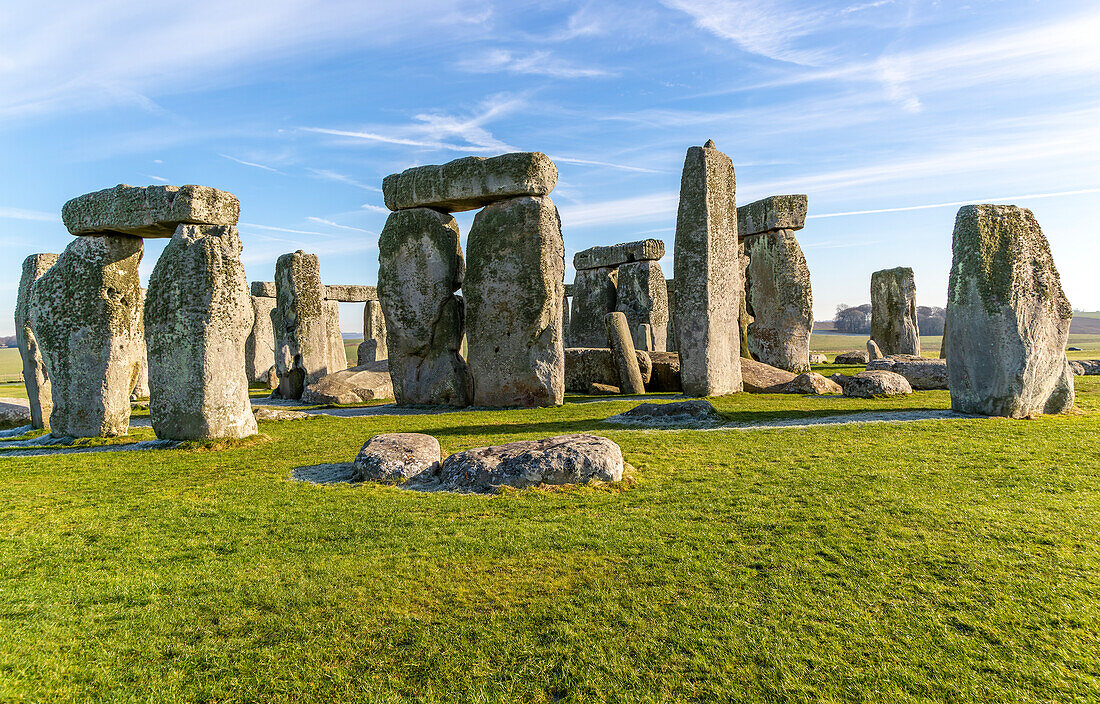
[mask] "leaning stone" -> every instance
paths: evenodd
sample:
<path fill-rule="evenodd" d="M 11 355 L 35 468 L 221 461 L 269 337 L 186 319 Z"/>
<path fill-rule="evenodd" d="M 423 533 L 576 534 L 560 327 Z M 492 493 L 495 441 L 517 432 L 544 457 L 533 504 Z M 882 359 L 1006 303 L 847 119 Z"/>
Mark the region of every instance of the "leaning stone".
<path fill-rule="evenodd" d="M 607 246 L 597 246 L 575 253 L 573 262 L 575 271 L 581 270 L 614 267 L 633 262 L 656 261 L 664 257 L 665 253 L 665 246 L 663 241 L 655 239 L 644 240 Z"/>
<path fill-rule="evenodd" d="M 894 269 L 873 272 L 871 279 L 871 293 L 872 315 L 870 336 L 878 345 L 884 355 L 903 354 L 920 355 L 920 340 L 917 321 L 915 282 L 912 268 L 899 267 Z"/>
<path fill-rule="evenodd" d="M 669 312 L 665 278 L 659 263 L 655 261 L 644 261 L 624 264 L 618 267 L 617 283 L 616 310 L 625 314 L 630 328 L 634 335 L 635 347 L 649 351 L 665 351 Z M 648 325 L 652 336 L 651 347 L 646 346 L 647 341 L 641 331 L 641 325 Z"/>
<path fill-rule="evenodd" d="M 787 384 L 785 388 L 786 393 L 809 395 L 843 394 L 843 389 L 838 383 L 815 372 L 805 372 Z"/>
<path fill-rule="evenodd" d="M 62 209 L 62 219 L 69 232 L 74 235 L 105 234 L 127 234 L 145 238 L 170 238 L 180 224 L 236 225 L 239 214 L 239 202 L 233 194 L 206 186 L 188 185 L 180 187 L 170 185 L 137 187 L 121 184 L 115 187 L 83 195 L 66 202 Z"/>
<path fill-rule="evenodd" d="M 378 286 L 381 307 L 384 312 L 389 365 L 396 402 L 400 405 L 425 404 L 464 407 L 473 399 L 469 369 L 459 352 L 465 328 L 465 303 L 455 292 L 463 285 L 465 270 L 457 223 L 452 216 L 426 208 L 416 208 L 391 213 L 379 239 L 379 263 Z"/>
<path fill-rule="evenodd" d="M 159 439 L 186 440 L 247 437 L 257 432 L 248 392 L 249 383 L 245 370 L 245 344 L 255 318 L 241 255 L 242 244 L 234 226 L 181 225 L 159 258 L 150 279 L 145 308 L 146 344 L 149 352 L 150 414 L 153 429 Z"/>
<path fill-rule="evenodd" d="M 21 359 L 24 384 L 28 395 L 31 425 L 35 428 L 49 428 L 49 420 L 52 409 L 51 386 L 42 355 L 28 318 L 28 308 L 31 288 L 40 277 L 56 263 L 59 255 L 48 253 L 30 255 L 23 261 L 15 311 L 15 335 Z"/>
<path fill-rule="evenodd" d="M 141 342 L 141 292 L 138 269 L 143 253 L 143 239 L 126 235 L 83 236 L 71 242 L 56 263 L 31 286 L 28 315 L 50 379 L 53 408 L 50 418 L 51 432 L 56 436 L 88 437 L 125 435 L 129 430 L 130 396 L 139 361 Z"/>
<path fill-rule="evenodd" d="M 381 399 L 390 399 L 395 397 L 387 360 L 382 360 L 328 374 L 307 386 L 302 395 L 301 400 L 303 404 L 314 405 L 338 404 L 342 405 L 355 404 Z"/>
<path fill-rule="evenodd" d="M 267 298 L 275 298 L 277 295 L 277 288 L 275 282 L 270 282 L 254 281 L 250 283 L 250 292 L 252 296 Z"/>
<path fill-rule="evenodd" d="M 1060 413 L 1071 409 L 1074 399 L 1073 377 L 1064 354 L 1073 310 L 1063 291 L 1047 240 L 1031 211 L 1014 206 L 976 205 L 959 209 L 953 237 L 953 261 L 949 284 L 946 334 L 950 341 L 947 357 L 952 407 L 957 412 L 996 416 L 1021 417 L 1043 413 Z"/>
<path fill-rule="evenodd" d="M 813 322 L 812 294 L 809 269 L 802 251 L 792 231 L 780 230 L 749 238 L 744 244 L 748 258 L 746 292 L 748 300 L 747 309 L 752 318 L 747 328 L 747 344 L 753 359 L 795 373 L 809 370 L 809 343 Z"/>
<path fill-rule="evenodd" d="M 604 328 L 604 317 L 609 313 L 615 311 L 617 300 L 617 270 L 613 268 L 577 270 L 573 287 L 574 293 L 570 318 L 569 345 L 576 347 L 603 347 L 606 343 L 606 332 Z"/>
<path fill-rule="evenodd" d="M 809 362 L 812 364 L 824 364 L 828 362 L 827 356 L 825 353 L 815 352 L 811 352 L 809 355 Z"/>
<path fill-rule="evenodd" d="M 271 314 L 276 305 L 276 299 L 272 297 L 262 297 L 250 295 L 253 312 L 253 325 L 245 344 L 245 366 L 246 376 L 250 383 L 262 383 L 270 386 L 273 380 L 277 383 L 277 375 L 275 371 L 275 336 L 272 324 Z M 254 291 L 256 282 L 253 282 Z"/>
<path fill-rule="evenodd" d="M 599 348 L 564 348 L 565 364 L 565 390 L 572 393 L 586 393 L 592 383 L 619 386 L 619 377 L 611 349 L 604 347 Z M 649 383 L 653 369 L 649 353 L 635 350 L 635 354 L 644 383 Z"/>
<path fill-rule="evenodd" d="M 607 422 L 623 424 L 656 425 L 691 425 L 696 426 L 721 424 L 723 419 L 710 402 L 702 398 L 685 401 L 668 403 L 643 403 L 625 412 L 607 419 Z"/>
<path fill-rule="evenodd" d="M 481 406 L 560 406 L 564 397 L 564 359 L 560 300 L 563 296 L 564 246 L 557 208 L 549 197 L 521 197 L 489 205 L 476 215 L 467 241 L 468 269 L 463 289 L 468 309 L 468 357 L 474 389 L 474 404 Z"/>
<path fill-rule="evenodd" d="M 905 377 L 914 390 L 948 390 L 948 370 L 946 360 L 925 358 L 909 355 L 893 355 L 876 360 L 869 361 L 868 370 L 882 370 L 891 371 Z"/>
<path fill-rule="evenodd" d="M 542 485 L 582 484 L 594 480 L 609 482 L 621 480 L 623 470 L 623 458 L 619 446 L 607 438 L 585 434 L 573 434 L 532 441 L 522 441 L 495 446 L 472 449 L 454 454 L 444 460 L 440 473 L 442 488 L 461 491 L 492 492 L 507 486 L 518 488 Z"/>
<path fill-rule="evenodd" d="M 738 234 L 740 238 L 781 230 L 798 230 L 804 227 L 807 210 L 807 195 L 780 195 L 765 198 L 737 208 Z"/>
<path fill-rule="evenodd" d="M 590 395 L 618 395 L 622 393 L 620 387 L 616 386 L 598 383 L 593 383 L 589 384 L 588 393 Z"/>
<path fill-rule="evenodd" d="M 735 176 L 732 160 L 712 146 L 692 147 L 688 150 L 682 175 L 674 254 L 676 346 L 680 354 L 682 387 L 687 395 L 710 396 L 729 394 L 743 390 L 737 331 L 742 284 L 737 256 L 737 218 L 735 202 Z"/>
<path fill-rule="evenodd" d="M 871 362 L 882 359 L 884 356 L 876 342 L 869 339 L 866 344 L 868 356 L 868 361 Z"/>
<path fill-rule="evenodd" d="M 354 285 L 325 285 L 325 299 L 330 300 L 347 303 L 353 303 L 373 301 L 377 301 L 378 297 L 376 286 Z"/>
<path fill-rule="evenodd" d="M 834 364 L 847 365 L 866 365 L 869 361 L 869 356 L 867 350 L 855 350 L 837 354 L 834 358 Z"/>
<path fill-rule="evenodd" d="M 547 196 L 557 183 L 558 171 L 551 159 L 541 152 L 520 152 L 491 157 L 467 157 L 439 165 L 415 167 L 387 177 L 383 180 L 383 195 L 386 206 L 393 211 L 412 208 L 427 207 L 446 212 L 456 212 L 472 210 L 500 201 L 522 196 Z"/>
<path fill-rule="evenodd" d="M 797 377 L 794 373 L 749 359 L 741 359 L 741 367 L 744 389 L 748 393 L 783 393 L 786 385 L 793 381 Z"/>
<path fill-rule="evenodd" d="M 681 392 L 679 355 L 674 352 L 650 352 L 649 356 L 652 364 L 652 372 L 651 377 L 646 383 L 647 392 Z"/>
<path fill-rule="evenodd" d="M 324 287 L 321 280 L 317 255 L 298 251 L 279 256 L 276 264 L 277 304 L 272 315 L 275 340 L 275 365 L 279 381 L 278 396 L 287 399 L 299 399 L 305 387 L 330 372 L 331 352 L 324 306 Z"/>
<path fill-rule="evenodd" d="M 442 454 L 440 444 L 436 438 L 425 434 L 415 433 L 388 433 L 374 436 L 363 445 L 354 462 L 353 481 L 371 481 L 398 484 L 422 474 L 433 475 L 439 471 Z"/>
<path fill-rule="evenodd" d="M 605 322 L 609 345 L 617 372 L 620 390 L 628 394 L 645 394 L 644 384 L 640 370 L 636 360 L 636 352 L 633 345 L 626 317 L 623 313 L 615 312 L 607 314 Z"/>
<path fill-rule="evenodd" d="M 881 370 L 861 371 L 850 378 L 843 388 L 844 396 L 860 398 L 870 398 L 903 395 L 911 394 L 913 390 L 908 381 L 900 375 L 893 372 Z"/>

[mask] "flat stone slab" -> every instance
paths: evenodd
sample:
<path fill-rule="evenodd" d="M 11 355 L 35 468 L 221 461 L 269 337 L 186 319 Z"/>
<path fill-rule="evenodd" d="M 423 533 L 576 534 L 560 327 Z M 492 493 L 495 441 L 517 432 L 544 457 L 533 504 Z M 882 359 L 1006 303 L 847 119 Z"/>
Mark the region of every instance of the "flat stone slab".
<path fill-rule="evenodd" d="M 114 187 L 82 195 L 67 202 L 62 209 L 62 219 L 69 232 L 74 235 L 122 233 L 145 238 L 171 238 L 179 224 L 236 225 L 239 217 L 239 202 L 233 194 L 213 188 L 195 185 L 173 186 L 169 185 L 137 187 L 121 184 Z"/>
<path fill-rule="evenodd" d="M 420 207 L 427 207 L 448 212 L 457 212 L 473 210 L 495 202 L 521 196 L 544 196 L 549 194 L 557 184 L 558 172 L 552 160 L 542 152 L 516 152 L 493 157 L 467 157 L 443 164 L 415 167 L 386 177 L 383 181 L 383 194 L 385 205 L 392 211 Z"/>
<path fill-rule="evenodd" d="M 348 303 L 363 302 L 378 300 L 377 290 L 375 286 L 359 285 L 325 285 L 325 299 Z"/>
<path fill-rule="evenodd" d="M 276 296 L 276 286 L 275 282 L 254 281 L 250 283 L 250 291 L 252 296 L 260 297 L 275 298 Z"/>
<path fill-rule="evenodd" d="M 847 365 L 865 365 L 870 361 L 867 350 L 853 350 L 838 354 L 834 358 L 834 364 Z"/>
<path fill-rule="evenodd" d="M 807 209 L 807 195 L 778 195 L 768 197 L 737 208 L 738 234 L 739 238 L 780 230 L 798 230 L 804 228 Z"/>
<path fill-rule="evenodd" d="M 607 246 L 597 246 L 575 253 L 573 262 L 575 270 L 594 269 L 604 267 L 613 267 L 630 262 L 659 260 L 665 256 L 665 245 L 663 241 L 655 239 L 646 239 L 638 241 Z"/>
<path fill-rule="evenodd" d="M 741 358 L 741 367 L 744 390 L 750 393 L 785 393 L 786 385 L 796 379 L 797 374 L 746 358 Z"/>
<path fill-rule="evenodd" d="M 368 440 L 362 447 L 354 462 L 355 471 L 352 479 L 358 481 L 374 481 L 386 483 L 401 483 L 424 473 L 432 475 L 438 472 L 442 456 L 440 444 L 437 439 L 429 435 L 417 433 L 392 433 L 377 435 Z"/>
<path fill-rule="evenodd" d="M 592 480 L 617 481 L 622 479 L 623 461 L 621 450 L 616 443 L 606 438 L 587 434 L 570 434 L 539 440 L 515 442 L 497 446 L 477 448 L 454 454 L 445 459 L 440 470 L 441 489 L 485 493 L 498 491 L 505 486 L 520 488 L 545 484 L 554 485 L 587 483 Z"/>
<path fill-rule="evenodd" d="M 945 359 L 934 359 L 911 355 L 900 355 L 892 355 L 870 361 L 867 370 L 882 370 L 894 372 L 904 377 L 910 384 L 914 390 L 948 390 L 948 374 L 947 363 Z"/>
<path fill-rule="evenodd" d="M 703 399 L 695 399 L 681 402 L 663 403 L 643 403 L 623 413 L 608 418 L 605 422 L 628 425 L 642 425 L 657 426 L 668 425 L 700 427 L 720 424 L 724 421 L 711 403 Z"/>

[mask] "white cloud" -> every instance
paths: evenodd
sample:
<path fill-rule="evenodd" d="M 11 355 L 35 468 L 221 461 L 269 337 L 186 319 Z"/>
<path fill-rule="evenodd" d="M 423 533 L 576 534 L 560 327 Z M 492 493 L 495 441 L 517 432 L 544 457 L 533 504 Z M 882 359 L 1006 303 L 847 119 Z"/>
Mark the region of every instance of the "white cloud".
<path fill-rule="evenodd" d="M 473 73 L 493 73 L 500 72 L 524 75 L 535 75 L 566 79 L 583 78 L 600 78 L 618 75 L 617 73 L 600 68 L 581 66 L 557 57 L 546 51 L 538 51 L 522 54 L 505 49 L 492 49 L 475 56 L 463 59 L 457 63 L 457 67 L 461 70 Z"/>
<path fill-rule="evenodd" d="M 377 192 L 381 192 L 381 189 L 364 183 L 354 178 L 334 171 L 321 169 L 309 168 L 306 170 L 311 173 L 315 177 L 336 182 L 342 183 L 366 190 Z"/>
<path fill-rule="evenodd" d="M 892 207 L 884 208 L 808 215 L 806 219 L 839 217 L 912 211 L 950 207 L 955 207 L 973 204 L 987 203 L 1010 204 L 1017 201 L 1100 193 L 1100 187 L 1074 190 L 1045 193 L 1003 196 L 911 206 Z"/>
<path fill-rule="evenodd" d="M 140 175 L 158 182 L 167 183 L 169 182 L 169 179 L 153 175 L 145 174 L 138 174 Z"/>
<path fill-rule="evenodd" d="M 796 41 L 828 25 L 828 17 L 823 11 L 809 7 L 794 7 L 781 0 L 762 2 L 758 0 L 660 0 L 669 8 L 682 11 L 692 17 L 697 26 L 721 38 L 732 41 L 745 51 L 772 59 L 799 64 L 818 64 L 826 55 L 817 49 L 813 51 L 795 48 Z"/>
<path fill-rule="evenodd" d="M 281 174 L 282 172 L 270 166 L 254 162 L 244 160 L 222 153 L 219 156 L 242 165 L 257 168 L 271 172 Z"/>
<path fill-rule="evenodd" d="M 340 224 L 330 220 L 318 217 L 310 216 L 305 219 L 324 225 L 335 228 L 360 232 L 370 234 L 375 234 L 365 229 Z"/>
<path fill-rule="evenodd" d="M 60 222 L 61 218 L 58 214 L 44 212 L 17 208 L 6 207 L 0 206 L 0 218 L 34 221 L 55 222 Z"/>
<path fill-rule="evenodd" d="M 370 204 L 363 204 L 361 207 L 367 211 L 376 213 L 389 215 L 391 211 L 387 208 Z"/>
<path fill-rule="evenodd" d="M 563 206 L 559 208 L 563 228 L 579 227 L 641 221 L 670 216 L 675 217 L 679 200 L 679 194 L 674 192 L 664 192 L 586 204 Z"/>

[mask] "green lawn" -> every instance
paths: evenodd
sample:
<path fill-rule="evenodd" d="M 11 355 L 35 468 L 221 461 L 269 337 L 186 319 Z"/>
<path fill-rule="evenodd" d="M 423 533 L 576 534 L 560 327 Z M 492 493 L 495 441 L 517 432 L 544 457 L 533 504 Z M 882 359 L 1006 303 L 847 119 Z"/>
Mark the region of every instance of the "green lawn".
<path fill-rule="evenodd" d="M 7 382 L 20 381 L 22 377 L 22 362 L 17 348 L 0 348 L 0 384 Z"/>
<path fill-rule="evenodd" d="M 1100 378 L 1078 378 L 1080 414 L 1026 421 L 984 419 L 742 432 L 612 430 L 597 423 L 633 402 L 570 403 L 558 409 L 261 423 L 267 442 L 238 449 L 0 459 L 0 701 L 460 702 L 1096 701 L 1100 695 Z M 413 493 L 382 486 L 315 486 L 287 481 L 296 466 L 350 460 L 370 435 L 394 431 L 429 432 L 448 450 L 575 431 L 595 431 L 617 440 L 636 472 L 620 486 L 506 493 L 495 497 Z M 889 408 L 946 408 L 947 392 L 921 392 L 896 401 L 739 395 L 715 402 L 729 418 L 744 420 Z"/>

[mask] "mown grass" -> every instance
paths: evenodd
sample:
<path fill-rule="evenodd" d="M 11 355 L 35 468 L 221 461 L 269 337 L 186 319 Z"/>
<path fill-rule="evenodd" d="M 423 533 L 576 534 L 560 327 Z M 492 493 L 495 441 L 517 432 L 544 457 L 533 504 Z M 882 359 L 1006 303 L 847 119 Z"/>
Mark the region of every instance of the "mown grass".
<path fill-rule="evenodd" d="M 636 403 L 622 400 L 570 404 L 552 409 L 261 423 L 265 442 L 215 451 L 183 450 L 0 460 L 0 701 L 276 701 L 457 702 L 1086 701 L 1100 699 L 1100 379 L 1079 377 L 1079 413 L 1030 421 L 977 419 L 763 431 L 651 431 L 614 429 L 598 421 Z M 374 485 L 315 486 L 287 481 L 294 467 L 350 460 L 370 435 L 394 431 L 429 432 L 448 450 L 577 431 L 597 432 L 617 440 L 636 472 L 625 486 L 513 492 L 496 497 L 415 493 Z M 947 407 L 947 392 L 920 392 L 904 399 L 868 400 L 739 395 L 714 402 L 725 415 L 742 420 L 879 409 Z"/>

